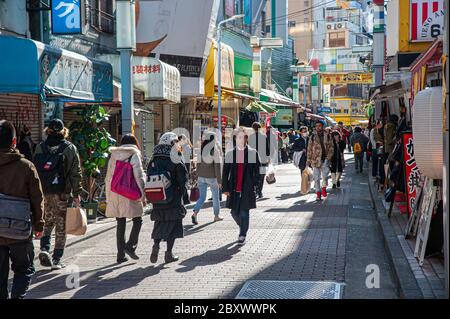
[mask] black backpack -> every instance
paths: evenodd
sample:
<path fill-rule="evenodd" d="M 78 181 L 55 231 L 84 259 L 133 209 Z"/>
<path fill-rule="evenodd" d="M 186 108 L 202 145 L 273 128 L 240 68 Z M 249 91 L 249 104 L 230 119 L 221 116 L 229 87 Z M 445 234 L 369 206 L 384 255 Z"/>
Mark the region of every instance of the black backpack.
<path fill-rule="evenodd" d="M 41 143 L 42 153 L 36 154 L 34 159 L 34 163 L 38 172 L 41 182 L 43 188 L 44 194 L 61 194 L 65 192 L 66 184 L 66 177 L 64 173 L 64 160 L 63 151 L 70 145 L 67 141 L 63 141 L 55 151 L 50 150 L 46 142 Z"/>

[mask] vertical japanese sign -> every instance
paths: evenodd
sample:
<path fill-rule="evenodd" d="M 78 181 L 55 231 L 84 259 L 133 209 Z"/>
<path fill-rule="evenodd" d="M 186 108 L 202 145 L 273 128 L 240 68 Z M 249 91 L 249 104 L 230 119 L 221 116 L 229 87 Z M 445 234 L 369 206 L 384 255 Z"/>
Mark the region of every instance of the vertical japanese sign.
<path fill-rule="evenodd" d="M 245 0 L 243 1 L 244 19 L 244 24 L 249 25 L 253 24 L 252 23 L 252 4 L 251 0 Z"/>
<path fill-rule="evenodd" d="M 444 9 L 444 0 L 410 0 L 410 41 L 432 41 L 437 37 L 444 34 L 444 18 L 445 14 Z"/>
<path fill-rule="evenodd" d="M 80 0 L 51 0 L 51 10 L 52 32 L 54 34 L 82 34 L 81 11 L 81 4 Z"/>
<path fill-rule="evenodd" d="M 413 136 L 412 133 L 403 133 L 402 139 L 403 145 L 404 167 L 405 173 L 405 177 L 408 208 L 408 215 L 410 216 L 412 211 L 415 207 L 416 193 L 417 195 L 417 189 L 419 186 L 420 177 L 420 173 L 415 161 L 414 152 Z"/>

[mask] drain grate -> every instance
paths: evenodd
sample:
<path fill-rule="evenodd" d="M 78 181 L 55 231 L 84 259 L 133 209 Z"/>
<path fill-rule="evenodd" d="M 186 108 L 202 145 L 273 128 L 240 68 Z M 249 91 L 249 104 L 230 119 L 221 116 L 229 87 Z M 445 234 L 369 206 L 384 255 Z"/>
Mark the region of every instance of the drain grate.
<path fill-rule="evenodd" d="M 236 299 L 340 299 L 342 295 L 342 283 L 319 281 L 280 281 L 258 280 L 251 280 L 246 282 L 236 297 Z"/>

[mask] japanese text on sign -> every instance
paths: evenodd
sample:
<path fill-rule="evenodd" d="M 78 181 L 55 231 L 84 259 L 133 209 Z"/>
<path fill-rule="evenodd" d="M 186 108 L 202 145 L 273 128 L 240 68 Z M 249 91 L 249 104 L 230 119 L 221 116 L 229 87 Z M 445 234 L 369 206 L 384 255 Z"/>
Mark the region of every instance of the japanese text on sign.
<path fill-rule="evenodd" d="M 132 70 L 133 74 L 143 74 L 160 73 L 161 71 L 161 66 L 159 65 L 136 65 L 132 67 Z"/>
<path fill-rule="evenodd" d="M 407 191 L 408 211 L 409 215 L 415 207 L 415 200 L 417 192 L 417 189 L 420 185 L 420 172 L 416 164 L 414 154 L 414 150 L 413 137 L 411 133 L 404 133 L 403 136 L 404 157 L 405 169 L 406 187 Z"/>

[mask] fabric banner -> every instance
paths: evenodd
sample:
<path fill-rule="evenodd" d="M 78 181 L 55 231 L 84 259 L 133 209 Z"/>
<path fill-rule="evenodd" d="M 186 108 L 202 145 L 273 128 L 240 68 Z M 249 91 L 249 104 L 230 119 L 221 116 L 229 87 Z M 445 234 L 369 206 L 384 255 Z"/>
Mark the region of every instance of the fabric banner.
<path fill-rule="evenodd" d="M 321 74 L 322 84 L 326 85 L 333 84 L 331 85 L 342 84 L 372 84 L 373 82 L 373 74 L 371 73 L 348 73 L 344 74 Z"/>
<path fill-rule="evenodd" d="M 412 133 L 403 133 L 402 137 L 404 162 L 405 177 L 408 209 L 408 215 L 410 216 L 413 209 L 415 208 L 417 189 L 419 187 L 420 177 L 420 173 L 415 161 L 414 152 L 413 136 Z"/>

